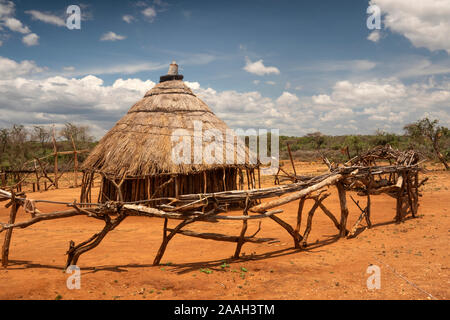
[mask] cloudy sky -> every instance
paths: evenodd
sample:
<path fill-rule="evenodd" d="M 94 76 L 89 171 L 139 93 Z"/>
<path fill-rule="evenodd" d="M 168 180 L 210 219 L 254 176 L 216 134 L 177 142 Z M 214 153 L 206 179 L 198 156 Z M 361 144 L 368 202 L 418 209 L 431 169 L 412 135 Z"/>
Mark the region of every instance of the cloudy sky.
<path fill-rule="evenodd" d="M 153 0 L 143 1 L 94 1 L 77 3 L 70 1 L 0 0 L 0 128 L 19 122 L 27 126 L 61 124 L 68 122 L 91 125 L 93 134 L 100 137 L 166 73 L 170 62 L 176 59 L 189 86 L 232 128 L 278 128 L 284 135 L 301 135 L 316 131 L 331 134 L 373 133 L 377 129 L 400 133 L 404 125 L 425 116 L 439 119 L 442 125 L 450 125 L 450 0 L 396 0 L 286 1 L 282 0 L 198 1 Z M 66 27 L 67 7 L 76 3 L 81 9 L 81 30 L 71 30 Z M 366 22 L 376 23 L 366 9 L 374 4 L 381 10 L 381 29 L 369 29 Z"/>

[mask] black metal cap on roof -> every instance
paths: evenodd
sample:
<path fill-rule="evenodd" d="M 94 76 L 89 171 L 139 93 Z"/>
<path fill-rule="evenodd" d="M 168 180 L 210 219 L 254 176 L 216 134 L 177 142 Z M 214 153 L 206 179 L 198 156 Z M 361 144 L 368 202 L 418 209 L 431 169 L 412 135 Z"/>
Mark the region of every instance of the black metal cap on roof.
<path fill-rule="evenodd" d="M 168 74 L 160 77 L 160 83 L 167 81 L 176 80 L 183 80 L 184 78 L 184 76 L 178 74 L 178 66 L 174 60 L 169 67 L 169 69 Z"/>

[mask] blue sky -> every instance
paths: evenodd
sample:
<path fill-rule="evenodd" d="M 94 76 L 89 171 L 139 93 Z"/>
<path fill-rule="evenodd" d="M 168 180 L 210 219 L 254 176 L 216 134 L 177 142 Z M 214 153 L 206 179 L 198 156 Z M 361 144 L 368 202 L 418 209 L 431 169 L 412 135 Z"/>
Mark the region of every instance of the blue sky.
<path fill-rule="evenodd" d="M 169 63 L 176 59 L 189 86 L 223 119 L 233 128 L 279 128 L 282 134 L 297 135 L 318 131 L 328 134 L 371 133 L 378 129 L 400 133 L 405 124 L 424 116 L 436 117 L 445 125 L 450 125 L 450 36 L 450 2 L 439 0 L 306 1 L 255 0 L 251 1 L 95 1 L 80 3 L 65 1 L 0 0 L 0 109 L 4 110 L 0 126 L 7 126 L 13 123 L 52 125 L 69 121 L 92 126 L 93 133 L 99 137 L 107 130 L 166 73 Z M 67 7 L 72 4 L 80 5 L 82 18 L 81 30 L 69 30 L 65 25 Z M 376 5 L 381 11 L 381 30 L 369 30 L 366 23 L 369 5 Z"/>

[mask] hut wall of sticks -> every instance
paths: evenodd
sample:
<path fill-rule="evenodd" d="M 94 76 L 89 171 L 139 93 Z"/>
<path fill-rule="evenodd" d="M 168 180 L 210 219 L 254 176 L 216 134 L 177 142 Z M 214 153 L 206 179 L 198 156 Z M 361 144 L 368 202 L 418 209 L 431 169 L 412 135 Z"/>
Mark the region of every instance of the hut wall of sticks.
<path fill-rule="evenodd" d="M 145 94 L 144 98 L 133 106 L 129 111 L 102 139 L 83 164 L 84 174 L 80 202 L 91 202 L 91 189 L 95 173 L 100 174 L 102 179 L 98 202 L 119 201 L 129 202 L 153 199 L 159 197 L 177 197 L 182 194 L 207 193 L 244 189 L 244 174 L 247 175 L 248 188 L 256 188 L 255 172 L 259 167 L 256 161 L 251 165 L 249 150 L 245 145 L 223 121 L 216 117 L 207 105 L 197 97 L 183 81 L 183 76 L 178 74 L 178 66 L 174 61 L 170 66 L 168 74 L 161 77 L 161 82 Z M 194 148 L 206 149 L 213 141 L 221 149 L 212 151 L 222 153 L 219 158 L 214 154 L 215 159 L 229 159 L 232 154 L 232 160 L 216 164 L 204 158 L 196 159 L 199 151 Z M 227 139 L 208 141 L 201 135 L 208 130 L 216 130 Z M 187 142 L 191 149 L 187 154 L 174 154 L 174 144 Z M 184 159 L 181 164 L 177 159 Z"/>

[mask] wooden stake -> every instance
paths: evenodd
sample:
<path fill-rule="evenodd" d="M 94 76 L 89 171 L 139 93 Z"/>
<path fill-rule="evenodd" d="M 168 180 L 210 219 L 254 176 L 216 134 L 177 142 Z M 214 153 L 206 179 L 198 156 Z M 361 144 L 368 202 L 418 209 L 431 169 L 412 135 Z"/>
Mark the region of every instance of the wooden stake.
<path fill-rule="evenodd" d="M 2 266 L 6 268 L 8 266 L 9 260 L 9 251 L 13 230 L 12 228 L 7 230 L 5 236 L 3 245 L 2 250 Z M 15 195 L 14 190 L 11 190 L 12 199 L 11 197 L 12 205 L 10 211 L 9 225 L 10 224 L 14 224 L 16 219 L 17 212 L 19 207 L 18 203 L 15 200 Z"/>
<path fill-rule="evenodd" d="M 370 199 L 369 197 L 369 201 L 365 209 L 362 209 L 359 204 L 359 201 L 357 201 L 352 197 L 350 196 L 352 200 L 357 206 L 361 211 L 361 214 L 355 223 L 349 234 L 348 232 L 347 238 L 350 238 L 354 236 L 357 230 L 359 225 L 363 219 L 365 216 L 366 218 L 370 207 Z"/>
<path fill-rule="evenodd" d="M 316 210 L 320 204 L 325 198 L 329 196 L 328 194 L 320 199 L 315 199 L 315 203 L 311 209 L 308 214 L 307 225 L 304 233 L 303 238 L 301 245 L 302 247 L 306 247 L 307 245 L 307 240 L 311 230 L 312 226 L 313 217 Z"/>
<path fill-rule="evenodd" d="M 235 259 L 239 259 L 241 250 L 242 247 L 245 242 L 244 240 L 246 231 L 247 231 L 248 224 L 247 220 L 244 220 L 239 238 L 239 240 L 237 244 L 234 256 Z M 250 204 L 250 200 L 248 197 L 246 200 L 246 206 L 244 210 L 243 215 L 246 216 L 248 215 L 248 208 Z M 248 176 L 248 170 L 247 172 L 247 178 Z"/>
<path fill-rule="evenodd" d="M 54 184 L 56 189 L 58 189 L 58 153 L 57 149 L 55 128 L 53 125 L 53 130 L 52 137 L 54 152 Z"/>
<path fill-rule="evenodd" d="M 403 218 L 403 196 L 405 185 L 404 176 L 399 174 L 398 180 L 397 183 L 397 187 L 400 187 L 400 189 L 397 194 L 396 214 L 395 221 L 397 222 L 401 222 Z"/>
<path fill-rule="evenodd" d="M 299 234 L 300 230 L 302 221 L 302 215 L 304 206 L 306 199 L 305 197 L 304 197 L 300 199 L 299 204 L 297 215 L 297 222 L 296 227 L 294 231 L 296 234 L 301 235 Z M 296 242 L 295 241 L 296 247 L 297 248 L 299 248 L 301 239 L 298 243 Z"/>
<path fill-rule="evenodd" d="M 78 159 L 76 146 L 72 136 L 71 134 L 71 139 L 74 152 L 74 186 L 75 188 L 78 187 Z"/>
<path fill-rule="evenodd" d="M 36 164 L 36 159 L 33 159 L 34 168 L 36 177 L 37 191 L 40 191 L 40 177 L 38 171 L 37 162 Z"/>
<path fill-rule="evenodd" d="M 289 154 L 292 167 L 294 172 L 294 176 L 296 177 L 297 175 L 294 162 L 290 147 L 290 146 L 288 143 L 287 146 Z"/>
<path fill-rule="evenodd" d="M 346 198 L 346 193 L 344 185 L 340 182 L 336 184 L 338 191 L 339 196 L 341 211 L 340 234 L 340 237 L 344 238 L 347 234 L 347 231 L 346 226 L 349 212 L 348 210 Z"/>

